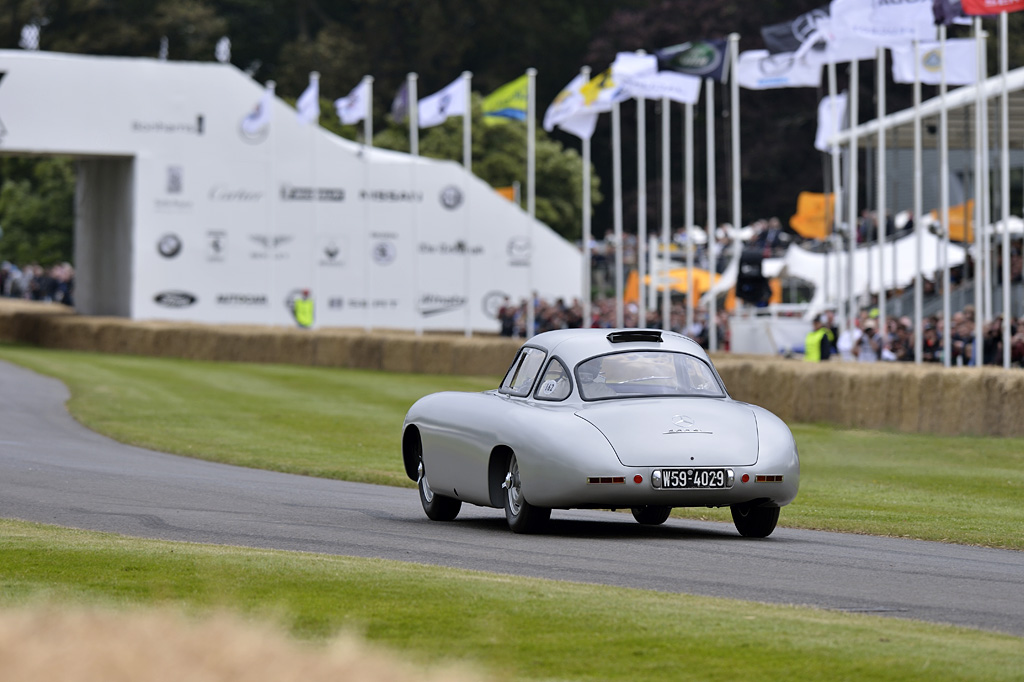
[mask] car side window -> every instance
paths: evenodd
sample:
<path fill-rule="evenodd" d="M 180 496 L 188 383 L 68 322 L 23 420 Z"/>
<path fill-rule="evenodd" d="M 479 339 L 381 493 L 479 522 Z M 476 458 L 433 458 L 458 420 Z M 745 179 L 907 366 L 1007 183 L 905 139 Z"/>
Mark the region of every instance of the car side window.
<path fill-rule="evenodd" d="M 546 355 L 544 351 L 531 347 L 523 347 L 515 359 L 500 388 L 500 392 L 515 396 L 524 396 L 529 395 L 535 385 Z"/>
<path fill-rule="evenodd" d="M 561 361 L 555 358 L 548 365 L 533 396 L 538 400 L 558 401 L 565 400 L 571 392 L 571 386 L 570 374 Z"/>

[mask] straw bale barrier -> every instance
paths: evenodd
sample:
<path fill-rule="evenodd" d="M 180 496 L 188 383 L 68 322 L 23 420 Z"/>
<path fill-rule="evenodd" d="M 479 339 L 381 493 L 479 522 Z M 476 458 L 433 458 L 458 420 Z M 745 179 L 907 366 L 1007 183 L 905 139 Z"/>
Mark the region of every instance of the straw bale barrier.
<path fill-rule="evenodd" d="M 122 318 L 79 316 L 61 306 L 0 299 L 0 342 L 19 342 L 50 348 L 219 361 L 268 362 L 400 372 L 502 376 L 521 342 L 488 335 L 436 334 L 415 335 L 407 332 L 352 329 L 301 330 L 296 328 L 237 325 L 213 325 L 159 321 L 133 321 Z M 811 363 L 760 356 L 736 356 L 717 352 L 713 359 L 733 398 L 766 407 L 787 421 L 829 423 L 847 427 L 954 435 L 1024 436 L 1024 372 L 994 368 L 948 368 L 903 364 Z"/>
<path fill-rule="evenodd" d="M 6 608 L 0 615 L 0 680 L 59 680 L 65 682 L 167 682 L 232 680 L 260 682 L 481 682 L 484 674 L 465 665 L 424 666 L 355 635 L 343 633 L 319 646 L 296 639 L 277 626 L 252 622 L 227 612 L 191 618 L 168 609 L 128 609 L 117 611 L 89 607 L 45 606 Z"/>

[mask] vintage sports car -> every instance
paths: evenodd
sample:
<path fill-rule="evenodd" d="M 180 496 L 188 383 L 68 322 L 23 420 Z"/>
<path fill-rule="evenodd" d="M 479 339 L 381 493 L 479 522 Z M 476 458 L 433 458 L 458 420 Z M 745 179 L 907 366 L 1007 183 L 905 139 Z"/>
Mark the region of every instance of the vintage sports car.
<path fill-rule="evenodd" d="M 463 502 L 505 510 L 507 522 L 514 533 L 535 532 L 545 525 L 553 509 L 584 508 L 629 509 L 640 524 L 663 524 L 674 507 L 730 507 L 737 531 L 745 537 L 767 537 L 775 528 L 781 507 L 793 501 L 799 487 L 799 464 L 796 444 L 786 423 L 765 409 L 731 399 L 705 351 L 695 341 L 676 333 L 642 329 L 573 329 L 542 333 L 527 341 L 517 353 L 499 388 L 481 393 L 445 392 L 425 396 L 410 407 L 403 426 L 402 451 L 406 475 L 417 482 L 423 508 L 430 520 L 453 521 Z"/>

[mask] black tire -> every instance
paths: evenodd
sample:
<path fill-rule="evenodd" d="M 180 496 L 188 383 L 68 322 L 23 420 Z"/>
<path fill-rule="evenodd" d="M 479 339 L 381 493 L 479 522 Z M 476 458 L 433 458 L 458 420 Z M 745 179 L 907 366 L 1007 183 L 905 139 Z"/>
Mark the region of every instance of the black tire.
<path fill-rule="evenodd" d="M 526 501 L 522 494 L 518 465 L 514 453 L 510 459 L 505 480 L 502 486 L 504 493 L 504 506 L 506 517 L 509 527 L 513 532 L 525 534 L 538 532 L 545 526 L 550 517 L 551 509 L 532 505 Z"/>
<path fill-rule="evenodd" d="M 451 521 L 455 519 L 461 509 L 462 501 L 444 496 L 433 492 L 429 485 L 423 463 L 421 454 L 419 458 L 417 484 L 422 507 L 428 518 L 435 521 Z"/>
<path fill-rule="evenodd" d="M 661 525 L 668 519 L 672 508 L 668 506 L 648 505 L 649 506 L 635 507 L 631 508 L 632 515 L 638 523 L 645 525 Z"/>
<path fill-rule="evenodd" d="M 731 506 L 732 518 L 737 529 L 742 536 L 753 538 L 764 538 L 770 535 L 775 529 L 780 513 L 780 507 L 772 507 L 758 506 L 749 502 L 748 504 Z"/>

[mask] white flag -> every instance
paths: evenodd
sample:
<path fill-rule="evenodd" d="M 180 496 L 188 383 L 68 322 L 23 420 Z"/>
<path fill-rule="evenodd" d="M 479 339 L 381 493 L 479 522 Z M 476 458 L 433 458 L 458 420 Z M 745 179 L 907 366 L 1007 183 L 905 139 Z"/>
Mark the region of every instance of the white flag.
<path fill-rule="evenodd" d="M 369 82 L 364 79 L 346 96 L 335 100 L 334 105 L 339 118 L 343 124 L 352 125 L 364 120 L 369 108 Z"/>
<path fill-rule="evenodd" d="M 298 99 L 296 104 L 297 110 L 297 116 L 300 123 L 305 124 L 317 123 L 320 115 L 319 90 L 319 74 L 314 73 L 310 75 L 310 81 L 308 86 Z"/>
<path fill-rule="evenodd" d="M 740 54 L 734 73 L 740 86 L 756 90 L 797 87 L 818 87 L 821 82 L 821 65 L 801 58 L 797 58 L 794 53 L 780 53 L 772 55 L 766 50 L 750 50 Z"/>
<path fill-rule="evenodd" d="M 584 104 L 583 96 L 580 90 L 585 83 L 583 74 L 577 74 L 562 90 L 556 97 L 546 111 L 543 122 L 544 131 L 552 132 L 555 126 L 579 113 Z"/>
<path fill-rule="evenodd" d="M 465 115 L 467 109 L 465 78 L 461 76 L 440 91 L 421 100 L 418 105 L 419 127 L 424 128 L 440 125 L 450 116 Z"/>
<path fill-rule="evenodd" d="M 699 100 L 702 79 L 691 75 L 667 71 L 662 71 L 653 74 L 627 77 L 623 81 L 624 89 L 633 97 L 641 97 L 649 99 L 658 99 L 667 98 L 676 102 L 693 104 Z"/>
<path fill-rule="evenodd" d="M 870 61 L 875 59 L 877 55 L 877 45 L 873 42 L 855 36 L 845 35 L 841 37 L 835 33 L 832 27 L 833 21 L 828 18 L 819 18 L 813 30 L 795 54 L 799 58 L 803 58 L 810 63 L 818 63 L 822 65 L 829 63 L 841 63 L 855 61 Z"/>
<path fill-rule="evenodd" d="M 940 42 L 921 42 L 918 47 L 918 67 L 917 72 L 921 83 L 932 85 L 941 84 L 943 64 L 945 60 L 946 82 L 950 85 L 963 85 L 972 84 L 977 81 L 977 52 L 975 38 L 951 39 L 946 41 L 946 59 L 944 60 Z M 892 72 L 894 81 L 900 83 L 914 83 L 914 51 L 912 45 L 891 48 L 892 56 Z"/>
<path fill-rule="evenodd" d="M 880 45 L 889 46 L 905 44 L 915 40 L 935 40 L 934 14 L 932 10 L 933 0 L 901 0 L 897 2 L 890 0 L 831 0 L 830 9 L 833 30 L 839 38 L 860 38 Z"/>
<path fill-rule="evenodd" d="M 832 151 L 827 140 L 845 127 L 844 123 L 847 106 L 847 94 L 843 93 L 835 96 L 827 96 L 822 99 L 818 108 L 818 126 L 814 147 L 820 151 Z"/>
<path fill-rule="evenodd" d="M 243 120 L 241 126 L 243 131 L 248 135 L 253 135 L 258 133 L 270 123 L 272 106 L 274 95 L 274 88 L 268 85 L 256 106 Z"/>

